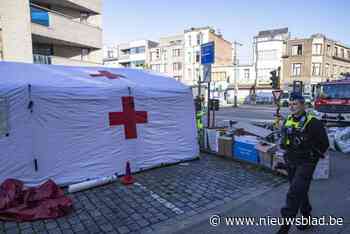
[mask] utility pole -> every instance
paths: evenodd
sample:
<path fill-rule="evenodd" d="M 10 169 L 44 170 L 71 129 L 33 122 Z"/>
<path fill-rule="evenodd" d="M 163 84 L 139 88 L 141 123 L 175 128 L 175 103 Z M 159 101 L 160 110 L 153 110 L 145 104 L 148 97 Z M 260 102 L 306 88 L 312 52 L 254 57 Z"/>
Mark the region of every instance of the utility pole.
<path fill-rule="evenodd" d="M 258 44 L 257 37 L 254 37 L 255 54 L 255 63 L 254 61 L 255 65 L 255 78 L 253 88 L 254 88 L 253 93 L 253 104 L 256 104 L 256 90 L 258 78 Z"/>
<path fill-rule="evenodd" d="M 237 46 L 242 46 L 244 45 L 236 41 L 234 41 L 234 59 L 233 63 L 234 67 L 234 107 L 235 107 L 239 106 L 237 104 L 238 88 L 237 77 L 238 79 L 238 72 L 237 68 L 238 64 L 237 51 Z"/>

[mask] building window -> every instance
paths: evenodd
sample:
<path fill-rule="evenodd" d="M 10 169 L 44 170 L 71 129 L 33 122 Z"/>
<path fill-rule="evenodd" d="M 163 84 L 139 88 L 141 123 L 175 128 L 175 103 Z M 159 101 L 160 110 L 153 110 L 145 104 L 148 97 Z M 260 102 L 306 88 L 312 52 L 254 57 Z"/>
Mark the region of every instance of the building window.
<path fill-rule="evenodd" d="M 333 74 L 334 76 L 338 74 L 338 66 L 337 65 L 333 65 Z"/>
<path fill-rule="evenodd" d="M 345 58 L 345 53 L 344 48 L 341 48 L 340 52 L 340 56 L 341 58 Z"/>
<path fill-rule="evenodd" d="M 334 56 L 338 57 L 339 53 L 339 51 L 338 47 L 335 47 L 335 51 Z"/>
<path fill-rule="evenodd" d="M 89 15 L 90 17 L 89 13 L 85 12 L 81 12 L 80 15 L 80 22 L 83 23 L 87 23 L 88 21 Z"/>
<path fill-rule="evenodd" d="M 249 80 L 250 78 L 250 69 L 244 69 L 244 79 Z"/>
<path fill-rule="evenodd" d="M 312 66 L 312 75 L 316 76 L 320 76 L 321 74 L 321 63 L 313 63 Z"/>
<path fill-rule="evenodd" d="M 152 52 L 151 52 L 150 56 L 150 60 L 153 61 L 155 61 L 159 59 L 159 51 L 157 50 Z"/>
<path fill-rule="evenodd" d="M 7 101 L 4 97 L 0 97 L 0 138 L 4 136 L 9 133 L 8 124 L 8 105 Z"/>
<path fill-rule="evenodd" d="M 327 55 L 330 56 L 331 56 L 331 45 L 327 44 Z"/>
<path fill-rule="evenodd" d="M 173 63 L 173 71 L 176 72 L 182 70 L 182 63 L 176 62 L 178 63 Z"/>
<path fill-rule="evenodd" d="M 177 57 L 181 56 L 181 49 L 173 49 L 172 53 L 173 51 L 173 57 Z"/>
<path fill-rule="evenodd" d="M 302 46 L 301 44 L 299 45 L 293 45 L 292 48 L 292 56 L 301 56 L 302 54 Z"/>
<path fill-rule="evenodd" d="M 167 60 L 167 50 L 165 49 L 163 49 L 163 59 L 166 60 Z"/>
<path fill-rule="evenodd" d="M 258 56 L 259 60 L 274 60 L 278 59 L 277 53 L 279 52 L 276 50 L 260 50 L 262 51 L 258 51 Z"/>
<path fill-rule="evenodd" d="M 160 57 L 160 50 L 158 48 L 156 51 L 156 59 L 159 59 Z"/>
<path fill-rule="evenodd" d="M 114 58 L 114 51 L 115 50 L 111 49 L 107 51 L 107 57 L 110 58 Z"/>
<path fill-rule="evenodd" d="M 313 44 L 312 47 L 312 54 L 315 55 L 321 55 L 322 53 L 322 44 Z"/>
<path fill-rule="evenodd" d="M 90 51 L 88 48 L 82 48 L 81 51 L 81 60 L 85 61 L 89 59 L 88 58 Z"/>
<path fill-rule="evenodd" d="M 200 53 L 198 50 L 196 53 L 196 63 L 200 63 Z"/>
<path fill-rule="evenodd" d="M 145 53 L 145 46 L 140 46 L 142 47 L 136 47 L 130 48 L 130 54 L 136 54 Z"/>
<path fill-rule="evenodd" d="M 329 77 L 330 73 L 329 72 L 330 66 L 331 65 L 327 64 L 325 66 L 325 76 L 328 77 Z"/>
<path fill-rule="evenodd" d="M 188 42 L 189 46 L 192 46 L 192 39 L 190 34 L 188 37 Z"/>
<path fill-rule="evenodd" d="M 213 72 L 212 75 L 212 80 L 216 82 L 220 82 L 220 81 L 224 82 L 227 81 L 226 72 Z"/>
<path fill-rule="evenodd" d="M 192 55 L 191 52 L 188 52 L 188 63 L 191 64 L 192 62 L 192 57 L 191 59 Z"/>
<path fill-rule="evenodd" d="M 192 77 L 192 71 L 189 67 L 188 72 L 188 79 L 191 79 Z"/>
<path fill-rule="evenodd" d="M 201 45 L 203 42 L 203 35 L 201 32 L 197 34 L 197 45 Z"/>
<path fill-rule="evenodd" d="M 299 63 L 294 63 L 296 64 L 292 64 L 292 76 L 301 76 L 301 64 Z"/>
<path fill-rule="evenodd" d="M 49 56 L 53 55 L 53 46 L 49 44 L 42 44 L 34 43 L 33 46 L 33 54 L 43 55 L 45 56 Z"/>
<path fill-rule="evenodd" d="M 158 72 L 160 72 L 160 64 L 155 64 L 151 65 L 151 70 Z"/>

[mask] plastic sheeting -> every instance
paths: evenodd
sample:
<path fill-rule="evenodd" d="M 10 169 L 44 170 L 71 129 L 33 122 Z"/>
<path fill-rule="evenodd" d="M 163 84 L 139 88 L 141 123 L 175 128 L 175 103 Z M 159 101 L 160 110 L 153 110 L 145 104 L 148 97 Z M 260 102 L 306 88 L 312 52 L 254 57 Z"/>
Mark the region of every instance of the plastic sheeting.
<path fill-rule="evenodd" d="M 132 69 L 90 68 L 24 64 L 0 62 L 0 97 L 5 97 L 8 103 L 9 111 L 7 116 L 10 130 L 8 137 L 0 137 L 0 182 L 8 178 L 15 178 L 21 180 L 27 185 L 38 185 L 49 179 L 53 179 L 58 184 L 66 184 L 113 175 L 117 173 L 121 176 L 125 171 L 125 163 L 130 160 L 132 172 L 157 166 L 163 163 L 173 163 L 197 157 L 199 153 L 196 137 L 195 114 L 192 93 L 190 88 L 170 78 L 147 72 Z M 123 97 L 133 97 L 133 108 L 135 112 L 147 112 L 147 123 L 138 123 L 138 118 L 131 112 L 118 125 L 110 126 L 109 113 L 125 113 L 122 101 Z M 126 139 L 125 126 L 136 128 L 137 138 Z M 106 72 L 113 74 L 119 78 L 112 78 L 105 76 Z"/>
<path fill-rule="evenodd" d="M 53 181 L 49 180 L 37 188 L 31 188 L 25 189 L 21 181 L 13 179 L 8 179 L 2 183 L 0 187 L 0 220 L 23 221 L 31 221 L 41 219 L 56 218 L 61 217 L 69 213 L 72 209 L 73 202 L 69 197 L 65 196 L 63 190 L 58 187 Z"/>
<path fill-rule="evenodd" d="M 339 150 L 341 152 L 346 153 L 350 153 L 350 127 L 346 127 L 348 128 L 338 129 L 338 130 L 335 134 L 334 141 L 335 139 L 335 148 Z"/>

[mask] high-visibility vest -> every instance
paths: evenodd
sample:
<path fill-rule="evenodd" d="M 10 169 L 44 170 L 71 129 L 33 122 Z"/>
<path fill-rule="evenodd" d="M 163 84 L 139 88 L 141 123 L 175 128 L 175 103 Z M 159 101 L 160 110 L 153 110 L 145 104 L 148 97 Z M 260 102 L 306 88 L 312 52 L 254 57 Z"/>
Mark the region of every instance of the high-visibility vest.
<path fill-rule="evenodd" d="M 299 148 L 298 146 L 302 147 L 302 145 L 306 146 L 306 142 L 304 142 L 308 140 L 304 138 L 305 136 L 304 131 L 305 129 L 313 118 L 317 118 L 315 116 L 309 113 L 305 114 L 307 115 L 302 116 L 300 120 L 296 122 L 292 116 L 293 115 L 289 115 L 286 120 L 283 127 L 282 138 L 282 144 L 285 146 L 292 146 L 295 148 Z"/>
<path fill-rule="evenodd" d="M 196 123 L 197 129 L 203 129 L 204 127 L 202 119 L 202 117 L 205 113 L 202 111 L 200 111 L 196 113 Z"/>

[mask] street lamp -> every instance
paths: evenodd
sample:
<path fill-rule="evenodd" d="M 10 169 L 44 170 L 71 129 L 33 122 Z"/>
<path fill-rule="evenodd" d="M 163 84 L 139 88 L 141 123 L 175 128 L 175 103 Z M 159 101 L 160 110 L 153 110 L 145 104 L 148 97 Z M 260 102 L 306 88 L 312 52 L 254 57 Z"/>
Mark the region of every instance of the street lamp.
<path fill-rule="evenodd" d="M 233 63 L 234 67 L 234 107 L 237 107 L 237 103 L 238 89 L 237 77 L 238 75 L 237 67 L 239 62 L 237 56 L 237 46 L 242 46 L 244 45 L 236 41 L 234 41 L 234 59 Z"/>

